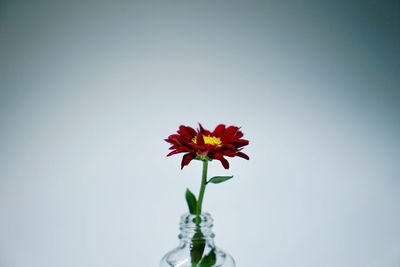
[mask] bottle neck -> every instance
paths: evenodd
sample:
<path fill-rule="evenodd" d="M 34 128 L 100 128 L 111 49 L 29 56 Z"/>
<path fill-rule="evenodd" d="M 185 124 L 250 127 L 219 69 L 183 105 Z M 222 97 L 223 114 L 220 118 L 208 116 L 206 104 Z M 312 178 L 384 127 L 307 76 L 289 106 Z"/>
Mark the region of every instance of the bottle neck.
<path fill-rule="evenodd" d="M 209 213 L 203 213 L 199 216 L 194 215 L 186 213 L 182 215 L 180 223 L 180 230 L 179 239 L 184 242 L 191 242 L 195 240 L 203 240 L 207 242 L 213 242 L 214 234 L 212 231 L 213 223 L 213 219 Z"/>

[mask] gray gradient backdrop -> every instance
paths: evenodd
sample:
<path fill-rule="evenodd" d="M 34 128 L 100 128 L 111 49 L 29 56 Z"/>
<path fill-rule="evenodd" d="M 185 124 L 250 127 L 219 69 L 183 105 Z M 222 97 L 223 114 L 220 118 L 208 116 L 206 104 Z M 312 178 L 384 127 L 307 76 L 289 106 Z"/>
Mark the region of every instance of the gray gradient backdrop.
<path fill-rule="evenodd" d="M 231 159 L 232 168 L 226 172 L 217 161 L 211 165 L 210 175 L 235 175 L 234 179 L 224 184 L 208 187 L 204 208 L 213 214 L 215 221 L 216 243 L 233 254 L 239 267 L 311 267 L 400 267 L 400 184 L 399 53 L 400 1 L 176 1 L 144 2 L 121 1 L 2 1 L 0 8 L 0 267 L 155 267 L 165 252 L 177 245 L 179 216 L 186 210 L 183 196 L 186 186 L 197 192 L 201 165 L 196 161 L 183 170 L 179 169 L 180 157 L 165 158 L 168 146 L 163 140 L 181 124 L 195 125 L 198 121 L 210 128 L 221 122 L 240 126 L 251 143 L 246 150 L 252 160 Z"/>

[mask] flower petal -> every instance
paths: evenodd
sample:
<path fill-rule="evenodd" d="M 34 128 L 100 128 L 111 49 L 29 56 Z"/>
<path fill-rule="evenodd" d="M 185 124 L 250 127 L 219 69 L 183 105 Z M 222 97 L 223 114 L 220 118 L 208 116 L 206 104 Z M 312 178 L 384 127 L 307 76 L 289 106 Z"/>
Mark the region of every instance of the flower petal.
<path fill-rule="evenodd" d="M 233 136 L 236 134 L 239 129 L 239 127 L 235 126 L 231 126 L 227 127 L 225 131 L 224 136 L 228 137 Z"/>
<path fill-rule="evenodd" d="M 219 124 L 212 133 L 212 135 L 218 137 L 222 137 L 224 133 L 225 129 L 225 125 L 223 124 Z"/>
<path fill-rule="evenodd" d="M 233 157 L 237 155 L 235 151 L 230 150 L 227 150 L 220 152 L 225 156 Z"/>
<path fill-rule="evenodd" d="M 172 155 L 180 153 L 187 152 L 187 149 L 183 147 L 179 147 L 181 148 L 178 148 L 173 151 L 171 151 L 168 155 L 167 153 L 167 157 L 171 156 Z"/>
<path fill-rule="evenodd" d="M 237 151 L 236 156 L 243 158 L 247 160 L 249 160 L 249 156 L 246 154 L 242 152 L 238 152 Z"/>
<path fill-rule="evenodd" d="M 177 131 L 180 135 L 186 139 L 192 140 L 191 139 L 196 135 L 196 131 L 192 128 L 188 126 L 181 125 L 179 128 L 179 130 Z"/>
<path fill-rule="evenodd" d="M 223 166 L 225 169 L 229 169 L 229 162 L 225 159 L 221 153 L 216 153 L 214 156 L 215 159 L 220 161 Z"/>
<path fill-rule="evenodd" d="M 199 123 L 199 130 L 198 132 L 206 136 L 210 135 L 212 133 L 208 130 L 204 129 L 202 125 Z"/>
<path fill-rule="evenodd" d="M 199 133 L 198 133 L 196 137 L 196 144 L 199 146 L 203 146 L 205 144 L 203 136 L 203 134 Z"/>
<path fill-rule="evenodd" d="M 183 169 L 183 167 L 188 165 L 196 156 L 196 154 L 192 153 L 188 153 L 184 155 L 182 159 L 181 165 L 181 169 Z"/>

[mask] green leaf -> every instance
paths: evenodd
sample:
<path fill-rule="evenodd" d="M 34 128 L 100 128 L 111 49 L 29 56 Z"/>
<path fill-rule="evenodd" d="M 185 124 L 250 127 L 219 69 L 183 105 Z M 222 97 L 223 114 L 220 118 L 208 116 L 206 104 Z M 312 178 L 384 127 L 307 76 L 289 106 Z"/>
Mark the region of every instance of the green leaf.
<path fill-rule="evenodd" d="M 191 214 L 195 214 L 196 212 L 197 201 L 195 196 L 188 188 L 185 195 L 186 199 L 186 200 L 189 210 L 189 211 Z"/>
<path fill-rule="evenodd" d="M 204 256 L 199 265 L 201 267 L 213 267 L 216 262 L 216 257 L 215 250 L 214 248 L 205 256 Z"/>
<path fill-rule="evenodd" d="M 216 177 L 212 177 L 208 182 L 208 183 L 212 183 L 216 184 L 224 182 L 234 177 L 232 176 L 214 176 Z"/>
<path fill-rule="evenodd" d="M 196 232 L 193 236 L 192 238 L 191 251 L 191 262 L 193 265 L 194 263 L 196 267 L 198 263 L 199 263 L 202 258 L 204 251 L 205 247 L 205 243 L 204 236 L 201 231 L 199 226 L 198 228 L 197 226 Z"/>

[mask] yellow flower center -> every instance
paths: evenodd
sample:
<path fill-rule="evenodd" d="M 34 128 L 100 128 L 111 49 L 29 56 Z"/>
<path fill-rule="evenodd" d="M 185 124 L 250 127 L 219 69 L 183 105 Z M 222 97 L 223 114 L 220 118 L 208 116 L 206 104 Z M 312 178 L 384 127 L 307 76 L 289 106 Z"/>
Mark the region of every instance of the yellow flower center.
<path fill-rule="evenodd" d="M 216 146 L 220 145 L 222 143 L 220 138 L 219 137 L 211 136 L 207 136 L 203 135 L 204 143 L 206 144 L 210 144 Z M 195 144 L 196 142 L 196 137 L 195 136 L 192 140 Z"/>
<path fill-rule="evenodd" d="M 219 137 L 211 136 L 204 136 L 203 134 L 203 137 L 205 144 L 210 144 L 216 146 L 221 144 L 222 143 L 220 138 Z"/>

